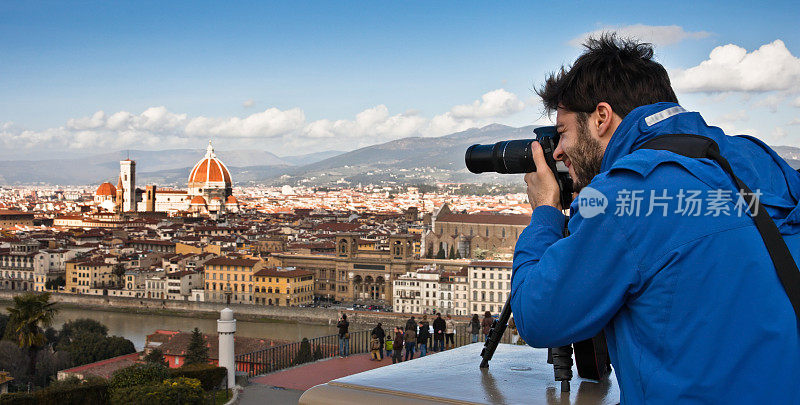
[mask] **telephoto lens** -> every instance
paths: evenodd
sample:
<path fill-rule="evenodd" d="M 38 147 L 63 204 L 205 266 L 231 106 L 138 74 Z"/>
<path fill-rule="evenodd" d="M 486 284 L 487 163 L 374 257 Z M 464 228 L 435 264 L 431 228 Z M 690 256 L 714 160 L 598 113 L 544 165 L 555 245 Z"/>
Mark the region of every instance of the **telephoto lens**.
<path fill-rule="evenodd" d="M 465 162 L 469 171 L 476 174 L 488 172 L 494 172 L 504 174 L 522 174 L 536 171 L 536 167 L 532 157 L 531 144 L 535 139 L 518 139 L 498 142 L 492 145 L 473 145 L 468 148 L 465 155 Z M 544 137 L 552 137 L 554 146 L 558 141 L 558 136 L 553 126 L 534 128 L 538 140 Z"/>
<path fill-rule="evenodd" d="M 522 139 L 497 142 L 493 145 L 473 145 L 468 148 L 466 152 L 465 161 L 468 169 L 473 173 L 495 172 L 503 174 L 507 174 L 528 173 L 536 170 L 532 157 L 531 148 L 531 143 L 534 139 Z"/>

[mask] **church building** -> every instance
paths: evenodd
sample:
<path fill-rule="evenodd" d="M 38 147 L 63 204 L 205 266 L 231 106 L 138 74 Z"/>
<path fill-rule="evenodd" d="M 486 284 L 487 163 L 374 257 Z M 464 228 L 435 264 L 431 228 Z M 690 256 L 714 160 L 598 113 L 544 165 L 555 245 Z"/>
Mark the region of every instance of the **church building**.
<path fill-rule="evenodd" d="M 101 184 L 95 192 L 94 203 L 101 210 L 120 213 L 127 212 L 164 212 L 173 213 L 186 212 L 197 215 L 205 215 L 216 217 L 227 212 L 239 212 L 239 201 L 233 196 L 231 175 L 226 166 L 217 158 L 210 140 L 205 156 L 195 164 L 189 174 L 187 190 L 160 189 L 153 185 L 148 186 L 143 190 L 135 187 L 136 162 L 127 159 L 120 162 L 120 173 L 116 187 L 108 182 Z"/>

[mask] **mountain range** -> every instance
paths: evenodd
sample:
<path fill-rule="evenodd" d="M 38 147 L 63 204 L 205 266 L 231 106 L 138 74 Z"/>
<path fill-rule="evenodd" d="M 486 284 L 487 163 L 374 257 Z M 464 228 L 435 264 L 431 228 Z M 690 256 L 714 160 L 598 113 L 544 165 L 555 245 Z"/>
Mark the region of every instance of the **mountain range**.
<path fill-rule="evenodd" d="M 505 184 L 521 182 L 521 177 L 485 173 L 478 176 L 467 171 L 464 164 L 464 153 L 467 147 L 477 143 L 486 144 L 508 139 L 533 138 L 533 125 L 518 128 L 497 124 L 492 124 L 481 128 L 475 128 L 439 137 L 409 137 L 361 148 L 348 152 L 328 151 L 302 155 L 280 157 L 268 151 L 254 150 L 217 151 L 217 156 L 229 169 L 236 185 L 264 185 L 301 184 L 319 186 L 337 184 L 347 185 L 366 184 L 432 184 L 436 182 L 498 183 Z M 72 159 L 0 161 L 0 185 L 40 184 L 75 185 L 98 184 L 109 181 L 115 184 L 120 161 L 129 157 L 137 162 L 137 185 L 153 184 L 183 188 L 193 165 L 204 156 L 205 151 L 200 149 L 173 149 L 157 151 L 132 150 L 111 152 Z M 775 150 L 795 168 L 800 167 L 800 148 L 776 145 Z"/>

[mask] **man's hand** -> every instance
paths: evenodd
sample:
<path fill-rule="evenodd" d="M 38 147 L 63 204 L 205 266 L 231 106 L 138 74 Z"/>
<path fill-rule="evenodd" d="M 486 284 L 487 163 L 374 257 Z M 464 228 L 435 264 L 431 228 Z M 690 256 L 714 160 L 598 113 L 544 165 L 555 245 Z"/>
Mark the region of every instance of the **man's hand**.
<path fill-rule="evenodd" d="M 542 205 L 549 205 L 561 210 L 560 201 L 560 190 L 554 174 L 547 164 L 540 144 L 536 141 L 533 141 L 531 147 L 533 158 L 537 171 L 528 173 L 524 177 L 527 187 L 527 192 L 530 204 L 533 210 Z"/>

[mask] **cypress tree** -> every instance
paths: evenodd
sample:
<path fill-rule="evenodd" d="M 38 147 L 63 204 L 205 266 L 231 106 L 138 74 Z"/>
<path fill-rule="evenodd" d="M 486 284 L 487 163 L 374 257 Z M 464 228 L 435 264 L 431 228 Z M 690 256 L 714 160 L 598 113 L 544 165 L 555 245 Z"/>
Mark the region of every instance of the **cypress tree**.
<path fill-rule="evenodd" d="M 186 351 L 186 357 L 184 365 L 197 364 L 206 364 L 209 362 L 208 353 L 208 349 L 205 338 L 196 326 L 193 331 L 189 344 Z"/>

